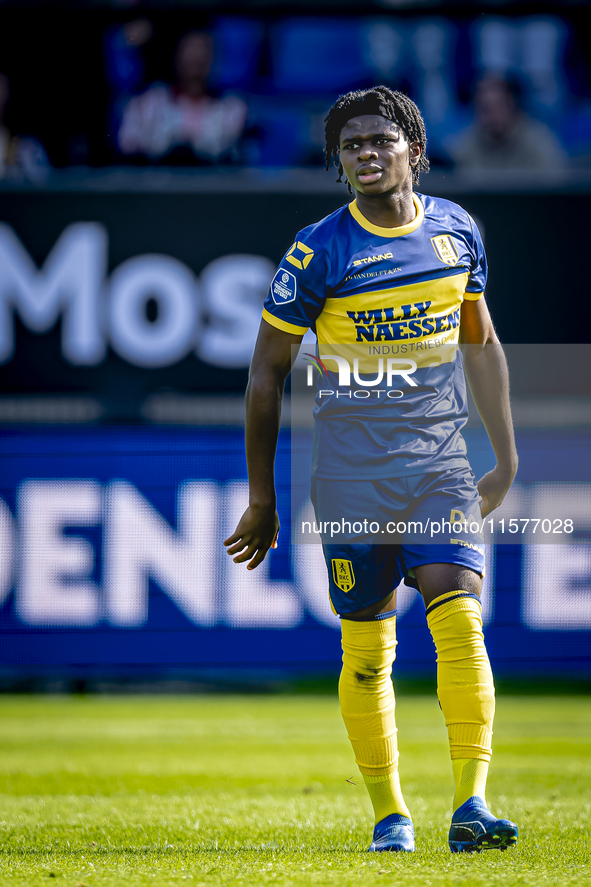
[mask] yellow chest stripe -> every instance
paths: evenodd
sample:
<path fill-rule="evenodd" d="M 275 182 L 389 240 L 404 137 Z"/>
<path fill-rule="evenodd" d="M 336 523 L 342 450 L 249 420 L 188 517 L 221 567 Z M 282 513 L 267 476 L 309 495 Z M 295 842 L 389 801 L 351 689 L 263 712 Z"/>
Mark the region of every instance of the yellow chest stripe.
<path fill-rule="evenodd" d="M 435 325 L 432 332 L 416 324 L 422 319 L 444 317 L 460 310 L 468 278 L 468 272 L 433 280 L 339 298 L 327 298 L 324 308 L 317 320 L 316 325 L 319 344 L 323 342 L 344 343 L 356 341 L 380 341 L 387 335 L 399 339 L 407 338 L 405 330 L 410 321 L 415 321 L 413 331 L 419 329 L 420 333 L 411 337 L 425 339 L 435 334 Z M 359 326 L 363 332 L 362 339 L 357 330 Z"/>

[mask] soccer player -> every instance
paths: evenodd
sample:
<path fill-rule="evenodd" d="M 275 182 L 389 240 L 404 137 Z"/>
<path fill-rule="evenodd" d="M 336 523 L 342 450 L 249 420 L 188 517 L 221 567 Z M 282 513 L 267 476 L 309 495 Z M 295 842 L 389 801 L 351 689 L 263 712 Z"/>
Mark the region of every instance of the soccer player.
<path fill-rule="evenodd" d="M 443 513 L 448 521 L 481 519 L 501 503 L 515 477 L 517 461 L 509 404 L 507 367 L 485 302 L 486 260 L 479 232 L 469 214 L 453 202 L 413 192 L 421 171 L 428 172 L 424 122 L 416 105 L 406 96 L 383 86 L 342 95 L 326 117 L 326 169 L 333 160 L 354 194 L 354 201 L 298 233 L 271 284 L 251 367 L 247 392 L 246 449 L 250 489 L 249 506 L 225 544 L 234 561 L 254 570 L 277 543 L 279 529 L 274 482 L 274 462 L 284 384 L 293 362 L 293 355 L 308 327 L 317 333 L 319 356 L 334 360 L 336 345 L 373 348 L 408 358 L 394 394 L 377 403 L 356 399 L 325 378 L 317 395 L 312 497 L 319 522 L 338 503 L 353 503 L 360 515 L 431 517 Z M 396 646 L 395 589 L 402 579 L 420 590 L 437 653 L 438 698 L 447 725 L 455 786 L 449 844 L 453 853 L 506 847 L 517 842 L 518 826 L 489 812 L 485 797 L 495 703 L 493 679 L 483 637 L 479 600 L 484 569 L 482 536 L 452 532 L 442 545 L 405 537 L 397 544 L 369 544 L 362 538 L 335 542 L 323 537 L 333 609 L 341 616 L 343 660 L 339 691 L 342 716 L 376 815 L 371 851 L 414 851 L 413 823 L 400 788 L 392 670 Z M 496 466 L 475 484 L 460 431 L 467 417 L 465 384 L 461 357 L 444 356 L 454 342 L 464 345 L 464 368 L 496 457 Z M 440 360 L 424 360 L 441 349 Z"/>

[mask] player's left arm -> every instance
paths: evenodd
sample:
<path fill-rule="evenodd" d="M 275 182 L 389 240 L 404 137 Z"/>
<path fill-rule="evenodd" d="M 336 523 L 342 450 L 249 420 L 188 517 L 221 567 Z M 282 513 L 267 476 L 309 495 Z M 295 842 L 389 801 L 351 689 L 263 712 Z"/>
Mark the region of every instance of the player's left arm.
<path fill-rule="evenodd" d="M 485 300 L 481 298 L 476 300 L 464 300 L 461 311 L 460 326 L 460 341 L 463 346 L 464 367 L 474 401 L 487 432 L 497 460 L 496 466 L 478 481 L 478 488 L 482 498 L 481 509 L 483 518 L 501 504 L 513 481 L 517 470 L 518 463 L 509 398 L 509 374 L 505 356 L 495 331 Z"/>

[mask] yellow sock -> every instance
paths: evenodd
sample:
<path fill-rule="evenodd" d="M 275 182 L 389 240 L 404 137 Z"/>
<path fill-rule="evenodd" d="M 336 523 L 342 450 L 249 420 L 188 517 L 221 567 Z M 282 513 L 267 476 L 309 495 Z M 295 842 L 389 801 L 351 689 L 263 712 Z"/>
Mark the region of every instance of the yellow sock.
<path fill-rule="evenodd" d="M 489 766 L 488 762 L 482 760 L 466 758 L 468 759 L 457 759 L 452 761 L 453 772 L 455 784 L 455 793 L 453 803 L 453 810 L 456 810 L 471 797 L 478 796 L 486 803 L 485 792 Z"/>
<path fill-rule="evenodd" d="M 363 622 L 341 619 L 343 655 L 343 666 L 339 683 L 339 695 L 342 715 L 355 756 L 373 805 L 376 824 L 394 812 L 411 818 L 401 792 L 398 770 L 397 730 L 395 720 L 395 702 L 391 674 L 396 648 L 396 628 L 395 615 L 388 618 Z"/>
<path fill-rule="evenodd" d="M 427 620 L 437 651 L 438 696 L 448 731 L 450 750 L 456 783 L 454 810 L 472 795 L 478 795 L 484 799 L 487 771 L 491 756 L 492 731 L 495 703 L 493 678 L 483 636 L 480 606 L 477 596 L 459 590 L 449 592 L 436 598 L 427 609 Z"/>

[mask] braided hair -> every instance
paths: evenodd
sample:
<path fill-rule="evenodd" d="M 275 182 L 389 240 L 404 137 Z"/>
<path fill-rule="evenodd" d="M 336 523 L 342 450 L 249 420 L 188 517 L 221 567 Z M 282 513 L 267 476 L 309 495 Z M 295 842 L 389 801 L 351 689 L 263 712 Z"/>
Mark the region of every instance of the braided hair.
<path fill-rule="evenodd" d="M 401 92 L 392 90 L 385 86 L 379 86 L 369 89 L 352 91 L 338 98 L 325 119 L 325 143 L 326 171 L 333 162 L 339 173 L 338 183 L 342 181 L 343 169 L 339 156 L 339 142 L 341 130 L 351 118 L 364 115 L 378 115 L 393 121 L 400 126 L 409 142 L 417 141 L 421 147 L 421 155 L 417 164 L 411 168 L 413 183 L 418 184 L 421 171 L 428 173 L 430 166 L 426 153 L 427 140 L 424 121 L 416 104 L 407 96 Z M 348 182 L 348 190 L 352 193 L 351 187 Z"/>

